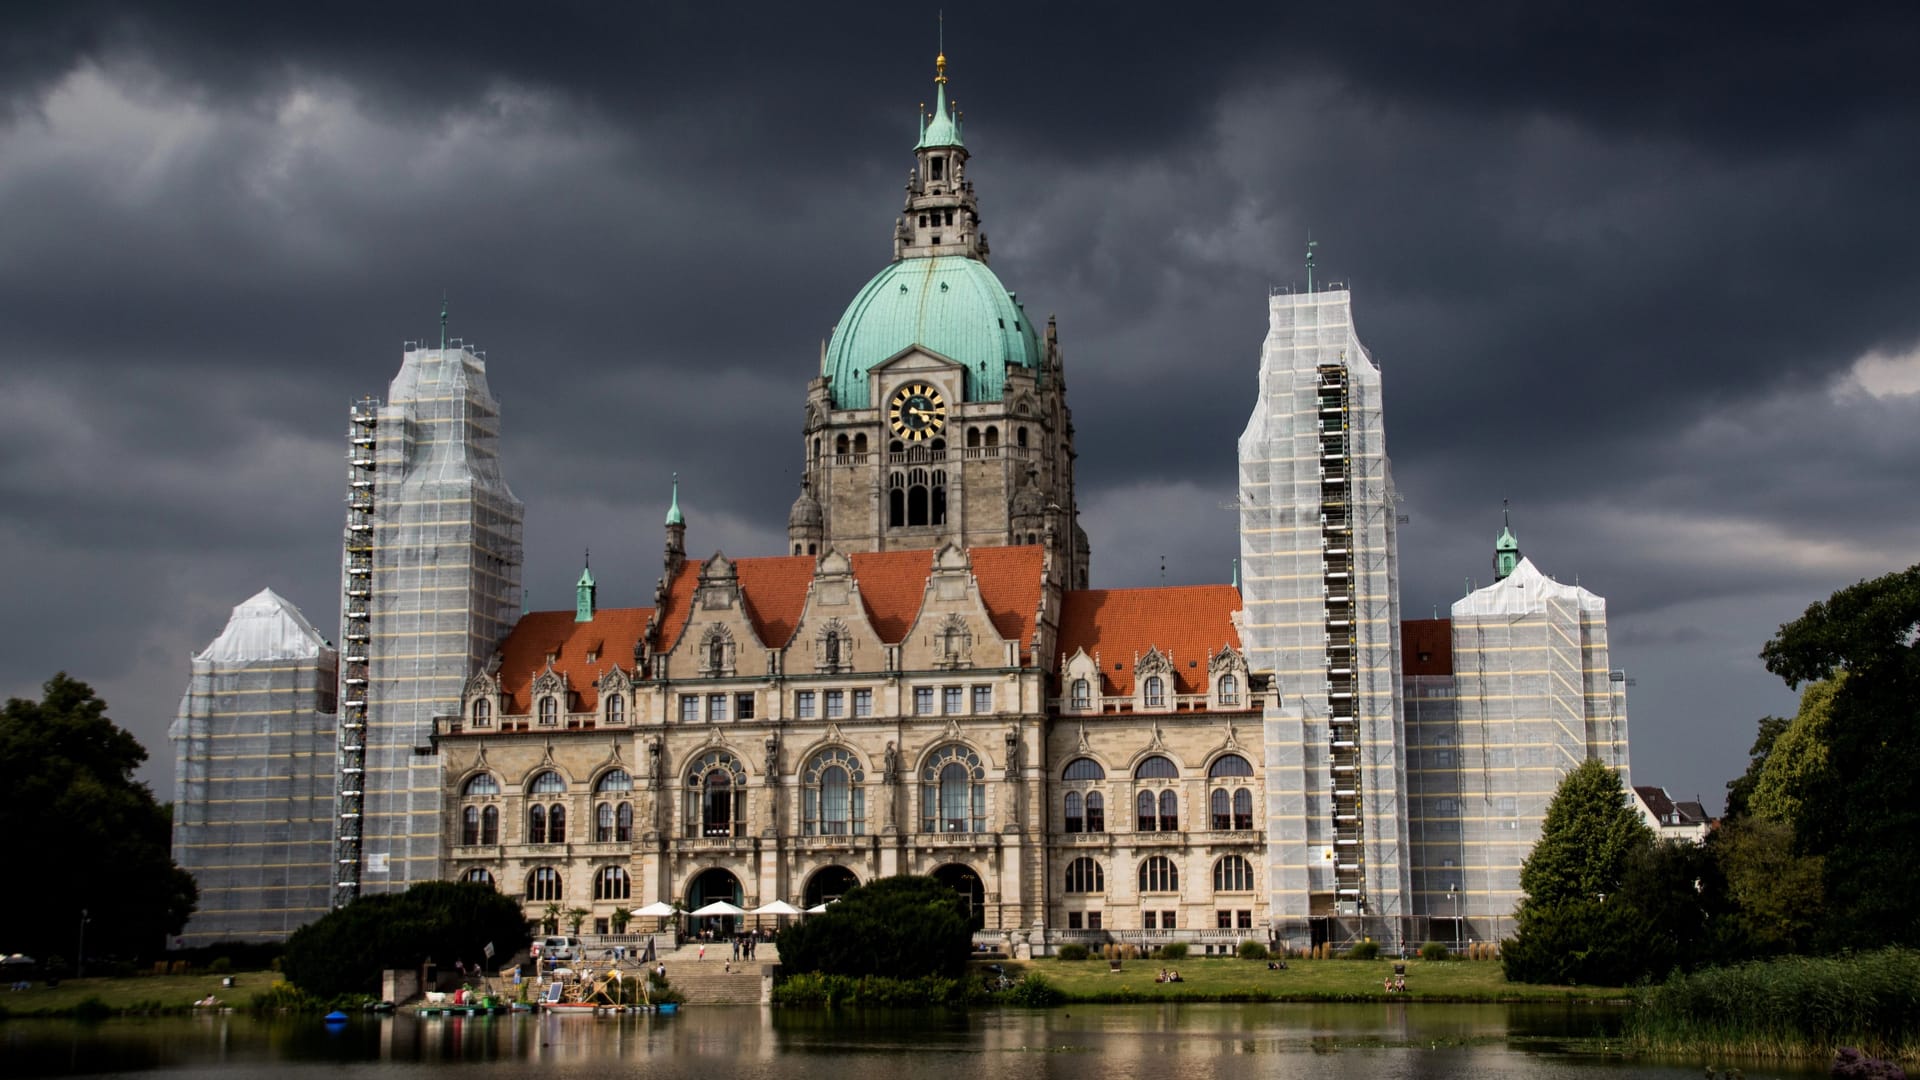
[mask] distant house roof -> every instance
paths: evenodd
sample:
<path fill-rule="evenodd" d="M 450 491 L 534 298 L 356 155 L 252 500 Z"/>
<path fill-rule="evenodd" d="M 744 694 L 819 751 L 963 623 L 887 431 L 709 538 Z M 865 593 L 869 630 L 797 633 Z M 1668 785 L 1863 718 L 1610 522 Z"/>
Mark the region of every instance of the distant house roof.
<path fill-rule="evenodd" d="M 1229 646 L 1237 650 L 1242 646 L 1231 615 L 1242 606 L 1239 591 L 1228 584 L 1153 588 L 1069 591 L 1063 595 L 1058 651 L 1064 657 L 1081 650 L 1100 657 L 1103 693 L 1124 696 L 1134 693 L 1134 660 L 1156 648 L 1173 658 L 1176 693 L 1204 693 L 1208 687 L 1207 657 Z"/>
<path fill-rule="evenodd" d="M 1636 786 L 1632 789 L 1653 816 L 1663 824 L 1686 825 L 1699 825 L 1708 822 L 1708 816 L 1698 801 L 1675 802 L 1663 788 L 1655 786 Z"/>

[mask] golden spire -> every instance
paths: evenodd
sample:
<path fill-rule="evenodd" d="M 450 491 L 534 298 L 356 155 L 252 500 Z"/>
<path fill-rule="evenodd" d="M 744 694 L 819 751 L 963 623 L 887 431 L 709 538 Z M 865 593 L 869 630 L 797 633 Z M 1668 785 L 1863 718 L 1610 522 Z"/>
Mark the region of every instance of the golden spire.
<path fill-rule="evenodd" d="M 942 51 L 936 58 L 936 83 L 944 83 L 948 80 L 945 73 L 946 59 Z"/>

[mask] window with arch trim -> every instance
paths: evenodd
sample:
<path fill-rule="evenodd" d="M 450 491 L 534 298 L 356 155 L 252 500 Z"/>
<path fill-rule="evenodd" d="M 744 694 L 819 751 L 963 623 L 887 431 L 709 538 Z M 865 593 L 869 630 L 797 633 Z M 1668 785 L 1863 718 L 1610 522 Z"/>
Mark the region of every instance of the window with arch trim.
<path fill-rule="evenodd" d="M 556 726 L 558 721 L 558 703 L 555 697 L 548 695 L 541 698 L 538 705 L 538 721 L 541 726 Z"/>
<path fill-rule="evenodd" d="M 1071 861 L 1066 868 L 1064 891 L 1069 894 L 1103 893 L 1105 888 L 1103 871 L 1099 864 L 1091 857 L 1080 857 Z"/>
<path fill-rule="evenodd" d="M 805 835 L 837 836 L 846 835 L 864 835 L 865 816 L 864 797 L 864 772 L 858 760 L 850 751 L 836 747 L 824 750 L 814 756 L 803 771 L 803 830 Z"/>
<path fill-rule="evenodd" d="M 625 703 L 623 695 L 616 692 L 608 695 L 606 703 L 606 720 L 611 725 L 625 724 Z"/>
<path fill-rule="evenodd" d="M 1084 678 L 1074 679 L 1071 685 L 1070 694 L 1071 708 L 1079 710 L 1091 709 L 1091 686 L 1090 681 Z"/>
<path fill-rule="evenodd" d="M 1151 708 L 1165 707 L 1165 683 L 1162 677 L 1155 675 L 1147 678 L 1144 684 L 1144 706 Z"/>
<path fill-rule="evenodd" d="M 490 888 L 495 887 L 495 881 L 491 873 L 483 868 L 469 868 L 462 876 L 461 880 L 465 883 L 483 885 Z"/>
<path fill-rule="evenodd" d="M 480 807 L 470 805 L 463 809 L 462 816 L 461 844 L 469 846 L 476 845 L 480 842 Z"/>
<path fill-rule="evenodd" d="M 492 710 L 490 701 L 484 698 L 474 700 L 472 707 L 472 724 L 476 727 L 487 727 L 491 725 Z"/>
<path fill-rule="evenodd" d="M 608 866 L 600 869 L 594 877 L 593 896 L 594 901 L 613 900 L 628 900 L 631 895 L 631 881 L 625 870 L 616 866 Z"/>
<path fill-rule="evenodd" d="M 467 796 L 492 796 L 500 794 L 500 786 L 496 778 L 490 773 L 483 772 L 474 775 L 466 783 L 463 789 L 463 794 Z"/>
<path fill-rule="evenodd" d="M 1078 757 L 1069 762 L 1063 770 L 1063 781 L 1083 781 L 1102 780 L 1106 778 L 1104 768 L 1095 760 L 1085 757 Z"/>
<path fill-rule="evenodd" d="M 562 879 L 558 871 L 551 867 L 538 867 L 529 872 L 527 879 L 526 898 L 529 902 L 558 901 L 563 897 Z"/>
<path fill-rule="evenodd" d="M 1104 797 L 1101 792 L 1095 791 L 1087 793 L 1086 800 L 1086 831 L 1090 833 L 1104 833 Z"/>
<path fill-rule="evenodd" d="M 1227 753 L 1216 758 L 1209 766 L 1208 774 L 1210 778 L 1233 777 L 1251 777 L 1255 775 L 1254 769 L 1244 756 L 1234 753 Z"/>
<path fill-rule="evenodd" d="M 484 845 L 492 845 L 499 843 L 499 825 L 500 815 L 498 807 L 489 805 L 482 808 L 481 815 L 480 843 Z"/>
<path fill-rule="evenodd" d="M 978 755 L 969 748 L 958 745 L 947 745 L 936 750 L 928 759 L 922 771 L 922 809 L 923 831 L 951 833 L 984 833 L 986 829 L 985 793 L 985 769 Z"/>
<path fill-rule="evenodd" d="M 557 772 L 550 770 L 539 773 L 527 787 L 528 794 L 542 795 L 564 793 L 567 789 L 565 781 Z"/>
<path fill-rule="evenodd" d="M 1218 699 L 1221 705 L 1239 705 L 1238 680 L 1234 674 L 1225 674 L 1220 677 L 1217 684 Z"/>
<path fill-rule="evenodd" d="M 738 759 L 728 751 L 714 750 L 700 757 L 689 770 L 687 784 L 689 834 L 695 836 L 721 837 L 745 835 L 746 774 Z"/>
<path fill-rule="evenodd" d="M 1159 820 L 1158 825 L 1159 831 L 1170 832 L 1179 830 L 1178 815 L 1178 795 L 1171 789 L 1161 790 L 1158 799 Z"/>
<path fill-rule="evenodd" d="M 1254 871 L 1248 860 L 1238 855 L 1227 855 L 1216 861 L 1213 871 L 1213 887 L 1215 892 L 1252 892 L 1255 887 Z"/>
<path fill-rule="evenodd" d="M 1137 779 L 1177 779 L 1180 771 L 1168 757 L 1156 754 L 1143 759 L 1135 768 L 1133 776 Z"/>
<path fill-rule="evenodd" d="M 1179 887 L 1177 868 L 1167 856 L 1155 855 L 1143 861 L 1138 871 L 1138 890 L 1143 893 L 1156 893 L 1177 892 Z"/>
<path fill-rule="evenodd" d="M 1068 791 L 1064 797 L 1064 831 L 1068 833 L 1084 832 L 1084 797 L 1079 791 Z"/>

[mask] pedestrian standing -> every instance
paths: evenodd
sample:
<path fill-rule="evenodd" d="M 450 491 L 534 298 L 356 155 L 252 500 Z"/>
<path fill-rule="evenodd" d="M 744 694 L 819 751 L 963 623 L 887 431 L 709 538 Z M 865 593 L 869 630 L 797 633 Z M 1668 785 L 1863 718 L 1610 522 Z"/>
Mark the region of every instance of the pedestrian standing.
<path fill-rule="evenodd" d="M 705 944 L 703 943 L 699 945 L 698 950 L 697 961 L 703 961 L 706 948 Z"/>

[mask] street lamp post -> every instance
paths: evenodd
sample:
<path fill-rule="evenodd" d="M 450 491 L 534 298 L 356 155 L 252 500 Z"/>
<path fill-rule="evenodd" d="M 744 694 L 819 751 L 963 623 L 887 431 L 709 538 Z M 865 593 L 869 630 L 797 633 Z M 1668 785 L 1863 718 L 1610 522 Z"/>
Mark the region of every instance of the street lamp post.
<path fill-rule="evenodd" d="M 1448 890 L 1448 895 L 1451 902 L 1454 914 L 1454 924 L 1455 934 L 1454 951 L 1458 953 L 1461 943 L 1462 936 L 1459 909 L 1459 895 L 1457 883 L 1449 883 Z"/>
<path fill-rule="evenodd" d="M 88 921 L 88 909 L 82 908 L 80 914 L 78 942 L 76 953 L 76 978 L 84 978 L 84 942 L 85 928 Z"/>

